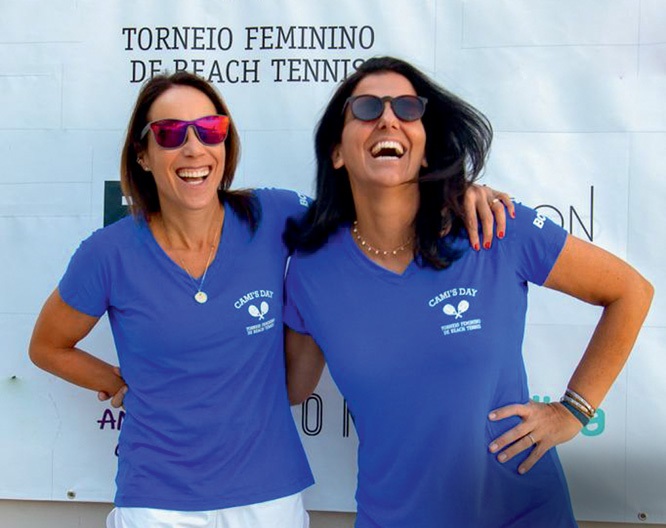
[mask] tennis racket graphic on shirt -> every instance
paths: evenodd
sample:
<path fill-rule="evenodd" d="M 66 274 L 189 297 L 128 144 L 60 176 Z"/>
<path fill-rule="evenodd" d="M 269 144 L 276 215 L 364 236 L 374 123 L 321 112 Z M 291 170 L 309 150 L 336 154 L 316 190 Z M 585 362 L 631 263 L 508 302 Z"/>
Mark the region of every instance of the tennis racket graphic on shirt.
<path fill-rule="evenodd" d="M 251 305 L 247 308 L 250 315 L 259 319 L 259 320 L 263 320 L 265 315 L 269 312 L 269 306 L 267 302 L 263 301 L 258 309 L 255 305 Z"/>
<path fill-rule="evenodd" d="M 446 304 L 443 308 L 443 312 L 447 315 L 451 316 L 455 316 L 455 319 L 462 318 L 462 314 L 466 312 L 469 308 L 469 302 L 465 300 L 461 300 L 458 304 L 457 308 L 450 304 Z"/>

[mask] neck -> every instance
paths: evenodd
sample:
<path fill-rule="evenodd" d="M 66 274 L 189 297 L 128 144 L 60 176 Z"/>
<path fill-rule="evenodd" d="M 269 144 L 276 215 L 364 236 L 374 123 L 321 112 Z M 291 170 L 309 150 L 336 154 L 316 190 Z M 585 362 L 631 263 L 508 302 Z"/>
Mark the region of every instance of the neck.
<path fill-rule="evenodd" d="M 160 239 L 169 250 L 191 250 L 198 251 L 218 245 L 224 214 L 224 209 L 218 202 L 215 206 L 201 211 L 193 211 L 186 214 L 172 214 L 168 209 L 164 209 L 152 218 L 150 223 L 156 238 Z"/>
<path fill-rule="evenodd" d="M 414 222 L 419 203 L 418 190 L 412 193 L 412 189 L 390 188 L 372 194 L 353 192 L 357 221 L 357 228 L 364 238 L 375 247 L 384 250 L 393 249 L 402 245 L 414 236 Z"/>
<path fill-rule="evenodd" d="M 366 193 L 353 192 L 357 219 L 356 226 L 357 233 L 353 233 L 356 242 L 364 251 L 369 258 L 378 264 L 397 273 L 402 273 L 413 259 L 413 250 L 415 243 L 415 233 L 414 222 L 419 203 L 417 186 L 409 186 L 415 189 L 391 188 L 370 194 Z M 368 250 L 368 245 L 372 247 L 374 251 Z"/>

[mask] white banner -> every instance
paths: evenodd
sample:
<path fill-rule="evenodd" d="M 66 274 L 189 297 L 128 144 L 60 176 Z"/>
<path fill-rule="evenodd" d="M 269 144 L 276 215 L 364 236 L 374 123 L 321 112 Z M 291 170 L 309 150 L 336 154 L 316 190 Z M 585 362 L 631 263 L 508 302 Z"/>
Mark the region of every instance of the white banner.
<path fill-rule="evenodd" d="M 26 356 L 27 344 L 37 314 L 81 239 L 124 212 L 118 184 L 119 154 L 132 103 L 142 82 L 154 73 L 187 68 L 213 81 L 229 104 L 241 133 L 243 152 L 235 187 L 276 186 L 312 194 L 314 167 L 311 130 L 337 83 L 367 57 L 387 54 L 406 58 L 488 115 L 497 133 L 484 182 L 513 194 L 577 235 L 626 258 L 653 282 L 658 293 L 632 357 L 592 423 L 577 438 L 560 449 L 578 520 L 666 523 L 666 362 L 661 351 L 666 340 L 665 252 L 661 227 L 666 224 L 664 167 L 666 163 L 666 3 L 662 0 L 614 0 L 601 3 L 589 0 L 319 0 L 249 0 L 187 1 L 0 0 L 0 147 L 4 168 L 0 173 L 0 292 L 1 382 L 0 497 L 13 499 L 111 501 L 114 489 L 115 447 L 123 413 L 97 402 L 94 394 L 64 383 L 33 367 Z M 357 440 L 343 400 L 326 374 L 315 395 L 293 411 L 318 482 L 306 495 L 309 509 L 353 511 Z M 601 311 L 548 291 L 532 290 L 525 353 L 534 398 L 559 398 Z M 110 362 L 117 361 L 107 322 L 103 320 L 82 345 Z"/>

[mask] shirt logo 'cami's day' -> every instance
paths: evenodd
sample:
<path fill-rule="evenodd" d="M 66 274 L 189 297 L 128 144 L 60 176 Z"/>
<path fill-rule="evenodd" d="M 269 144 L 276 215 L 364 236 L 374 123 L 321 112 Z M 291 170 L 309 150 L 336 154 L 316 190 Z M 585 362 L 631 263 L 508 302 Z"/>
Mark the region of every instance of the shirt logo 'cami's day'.
<path fill-rule="evenodd" d="M 462 314 L 466 312 L 469 308 L 469 302 L 465 300 L 461 300 L 456 307 L 450 304 L 446 304 L 443 308 L 443 312 L 447 315 L 451 316 L 455 316 L 456 319 L 462 318 Z"/>
<path fill-rule="evenodd" d="M 259 319 L 260 320 L 264 320 L 265 316 L 269 310 L 269 306 L 266 301 L 262 301 L 259 306 L 259 309 L 256 305 L 251 305 L 247 308 L 250 315 Z"/>
<path fill-rule="evenodd" d="M 270 305 L 267 299 L 272 299 L 274 292 L 271 290 L 255 290 L 246 293 L 242 296 L 234 303 L 234 307 L 239 310 L 244 308 L 247 304 L 247 313 L 253 318 L 260 322 L 246 326 L 247 335 L 254 335 L 265 331 L 275 327 L 275 317 L 266 320 L 266 316 L 270 311 Z"/>
<path fill-rule="evenodd" d="M 473 318 L 473 309 L 468 313 L 472 307 L 469 299 L 473 300 L 476 296 L 478 290 L 473 288 L 465 287 L 458 287 L 440 293 L 428 301 L 428 306 L 434 308 L 443 303 L 441 310 L 443 314 L 447 315 L 445 324 L 440 326 L 444 336 L 448 335 L 478 330 L 482 329 L 482 323 L 480 318 Z M 452 323 L 449 318 L 454 318 Z"/>

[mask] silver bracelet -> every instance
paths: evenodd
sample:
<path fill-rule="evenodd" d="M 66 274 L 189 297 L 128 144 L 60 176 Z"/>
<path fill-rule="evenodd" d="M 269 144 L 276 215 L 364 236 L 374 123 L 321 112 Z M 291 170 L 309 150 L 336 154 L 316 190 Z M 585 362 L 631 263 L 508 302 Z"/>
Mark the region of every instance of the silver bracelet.
<path fill-rule="evenodd" d="M 579 394 L 571 389 L 567 387 L 565 394 L 575 400 L 587 409 L 587 415 L 594 416 L 596 409 L 584 398 Z"/>
<path fill-rule="evenodd" d="M 589 409 L 582 404 L 577 400 L 573 398 L 566 393 L 561 397 L 560 402 L 562 403 L 566 402 L 567 403 L 589 418 L 593 418 L 594 414 L 589 412 Z"/>

